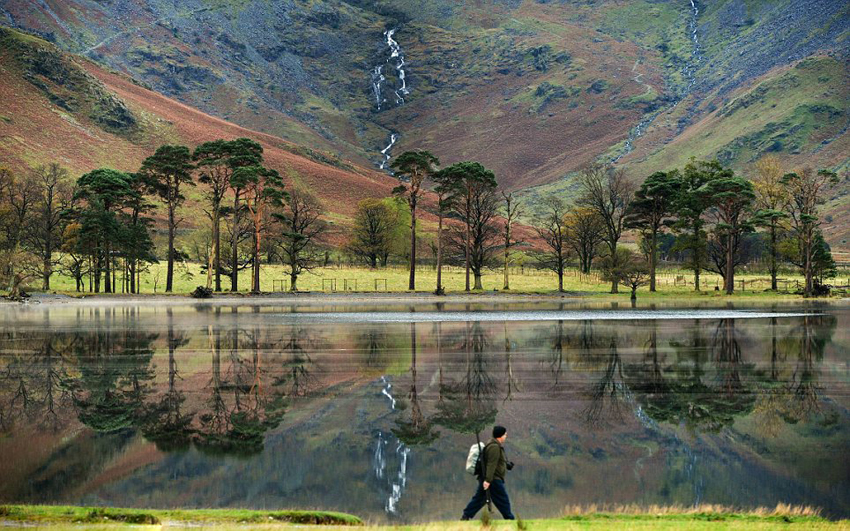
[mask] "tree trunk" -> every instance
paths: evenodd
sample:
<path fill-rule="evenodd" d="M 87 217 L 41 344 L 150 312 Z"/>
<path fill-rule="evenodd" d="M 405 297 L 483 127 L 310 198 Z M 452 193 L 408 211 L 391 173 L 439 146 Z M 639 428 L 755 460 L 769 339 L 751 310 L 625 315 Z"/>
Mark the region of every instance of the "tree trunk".
<path fill-rule="evenodd" d="M 212 220 L 212 238 L 210 252 L 208 259 L 208 266 L 206 286 L 209 290 L 212 286 L 213 276 L 215 276 L 217 283 L 217 287 L 216 291 L 220 291 L 220 283 L 218 271 L 218 242 L 218 221 L 219 216 L 218 209 L 218 205 L 213 205 Z"/>
<path fill-rule="evenodd" d="M 409 283 L 408 290 L 415 291 L 416 254 L 416 204 L 411 204 L 411 241 L 410 262 Z"/>
<path fill-rule="evenodd" d="M 480 272 L 474 272 L 474 289 L 477 290 L 483 290 L 483 289 Z"/>
<path fill-rule="evenodd" d="M 290 274 L 290 291 L 294 293 L 295 292 L 297 292 L 297 283 L 298 273 L 295 272 L 295 267 L 294 265 L 290 266 L 292 267 Z"/>
<path fill-rule="evenodd" d="M 107 293 L 112 293 L 111 274 L 111 254 L 110 247 L 108 244 L 106 247 L 106 254 L 104 262 L 104 279 L 105 277 L 104 291 Z"/>
<path fill-rule="evenodd" d="M 805 246 L 804 261 L 805 288 L 804 297 L 811 297 L 813 293 L 812 255 L 813 239 L 811 230 L 807 228 L 806 232 L 804 246 Z"/>
<path fill-rule="evenodd" d="M 170 201 L 168 207 L 168 256 L 167 263 L 166 292 L 172 292 L 173 286 L 174 256 L 175 218 L 175 207 L 172 201 Z"/>
<path fill-rule="evenodd" d="M 260 292 L 260 258 L 261 236 L 260 232 L 261 226 L 260 212 L 258 211 L 254 218 L 254 245 L 253 276 L 252 291 L 258 293 Z"/>
<path fill-rule="evenodd" d="M 509 283 L 509 273 L 508 269 L 509 261 L 509 247 L 506 246 L 505 250 L 504 261 L 504 275 L 503 290 L 510 290 Z"/>
<path fill-rule="evenodd" d="M 618 258 L 616 252 L 617 247 L 615 242 L 613 245 L 609 245 L 609 249 L 611 253 L 612 260 L 611 261 L 612 265 L 619 268 L 619 264 L 617 262 Z M 615 294 L 619 293 L 618 288 L 619 283 L 619 279 L 614 278 L 612 281 L 612 285 L 610 293 Z"/>
<path fill-rule="evenodd" d="M 239 193 L 238 189 L 235 193 L 234 199 L 233 230 L 231 246 L 231 292 L 236 292 L 238 289 L 238 236 L 240 216 L 239 203 Z"/>
<path fill-rule="evenodd" d="M 770 238 L 770 263 L 771 285 L 771 291 L 777 291 L 777 273 L 778 275 L 777 266 L 776 234 L 776 229 L 777 229 L 775 221 L 771 221 Z"/>
<path fill-rule="evenodd" d="M 221 263 L 220 240 L 220 212 L 221 206 L 219 200 L 214 207 L 213 233 L 214 257 L 215 292 L 221 292 L 221 277 L 220 273 Z"/>
<path fill-rule="evenodd" d="M 46 291 L 50 289 L 50 278 L 52 274 L 52 247 L 51 236 L 48 232 L 47 236 L 43 264 L 43 289 Z"/>
<path fill-rule="evenodd" d="M 693 251 L 694 255 L 693 258 L 695 282 L 695 291 L 700 291 L 700 274 L 701 266 L 699 253 L 700 241 L 699 243 L 700 227 L 699 222 L 695 221 L 693 226 L 694 240 Z"/>
<path fill-rule="evenodd" d="M 465 291 L 470 291 L 470 225 L 468 217 L 469 213 L 469 204 L 467 204 L 466 236 L 465 247 Z"/>
<path fill-rule="evenodd" d="M 731 295 L 734 290 L 734 281 L 733 258 L 733 250 L 734 236 L 731 230 L 727 241 L 726 264 L 726 291 L 727 295 Z"/>
<path fill-rule="evenodd" d="M 442 236 L 443 216 L 441 211 L 438 218 L 437 252 L 437 272 L 436 289 L 435 293 L 439 295 L 443 294 L 443 290 L 441 281 L 442 265 Z"/>
<path fill-rule="evenodd" d="M 560 267 L 558 271 L 558 291 L 560 292 L 564 292 L 563 285 L 563 281 L 564 271 L 563 267 Z"/>
<path fill-rule="evenodd" d="M 657 231 L 653 231 L 652 234 L 650 254 L 650 292 L 656 292 L 656 279 L 657 257 Z"/>

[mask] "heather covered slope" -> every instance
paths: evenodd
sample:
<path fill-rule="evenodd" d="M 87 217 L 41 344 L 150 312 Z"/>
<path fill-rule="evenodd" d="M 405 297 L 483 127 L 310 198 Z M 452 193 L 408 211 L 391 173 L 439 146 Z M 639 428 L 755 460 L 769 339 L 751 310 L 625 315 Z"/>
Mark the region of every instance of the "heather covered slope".
<path fill-rule="evenodd" d="M 258 0 L 165 2 L 71 0 L 66 2 L 11 0 L 0 9 L 8 23 L 36 31 L 65 47 L 129 74 L 165 94 L 225 119 L 367 164 L 377 162 L 391 132 L 402 134 L 394 152 L 413 147 L 430 148 L 446 162 L 475 157 L 494 169 L 503 184 L 516 189 L 559 180 L 596 156 L 615 159 L 641 147 L 644 133 L 655 129 L 655 143 L 668 144 L 755 80 L 813 55 L 831 53 L 840 61 L 848 51 L 848 6 L 842 1 L 724 0 L 710 3 L 681 1 L 607 0 L 593 2 L 491 1 L 457 3 L 444 0 L 319 0 L 266 3 Z M 395 38 L 405 53 L 408 93 L 402 106 L 391 100 L 378 109 L 374 103 L 372 78 L 376 65 L 385 64 L 389 51 L 382 33 L 387 28 L 398 28 Z M 398 73 L 387 66 L 385 89 L 399 87 Z"/>
<path fill-rule="evenodd" d="M 571 188 L 571 174 L 591 160 L 615 160 L 637 178 L 684 163 L 689 157 L 716 158 L 742 172 L 763 153 L 775 153 L 791 167 L 808 164 L 844 171 L 847 167 L 848 51 L 850 47 L 850 7 L 841 0 L 720 0 L 712 2 L 628 0 L 577 2 L 526 0 L 462 2 L 443 0 L 296 0 L 269 3 L 258 0 L 163 2 L 73 0 L 63 1 L 8 0 L 0 9 L 7 24 L 35 31 L 63 47 L 131 76 L 165 95 L 229 121 L 323 151 L 363 166 L 376 166 L 392 132 L 401 135 L 389 155 L 413 148 L 431 149 L 445 164 L 475 158 L 494 170 L 501 185 L 517 190 L 532 189 L 528 197 Z M 383 66 L 384 92 L 400 87 L 399 73 L 387 63 L 390 52 L 383 31 L 396 27 L 395 39 L 403 51 L 408 92 L 401 102 L 392 97 L 378 109 L 373 85 L 376 66 Z M 830 200 L 824 214 L 844 220 L 846 182 Z M 846 235 L 839 226 L 826 228 L 830 243 L 845 246 Z"/>
<path fill-rule="evenodd" d="M 206 114 L 137 85 L 124 76 L 109 72 L 87 60 L 61 52 L 47 42 L 12 30 L 0 29 L 0 68 L 3 74 L 0 86 L 0 160 L 20 172 L 35 165 L 55 161 L 69 168 L 74 176 L 102 165 L 135 172 L 142 160 L 163 143 L 180 143 L 191 146 L 218 138 L 252 137 L 263 144 L 267 164 L 281 172 L 287 182 L 296 182 L 318 191 L 332 218 L 343 219 L 349 217 L 360 198 L 387 196 L 396 182 L 384 174 L 361 168 L 322 153 L 284 141 L 273 136 L 248 130 Z"/>

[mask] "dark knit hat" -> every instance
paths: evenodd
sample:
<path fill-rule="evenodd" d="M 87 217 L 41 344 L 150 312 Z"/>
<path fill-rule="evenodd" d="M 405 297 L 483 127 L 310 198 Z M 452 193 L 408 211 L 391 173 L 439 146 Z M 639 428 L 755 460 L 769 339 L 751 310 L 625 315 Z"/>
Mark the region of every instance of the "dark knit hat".
<path fill-rule="evenodd" d="M 498 439 L 499 438 L 506 434 L 507 431 L 505 427 L 497 425 L 498 426 L 494 426 L 492 434 L 494 438 Z"/>

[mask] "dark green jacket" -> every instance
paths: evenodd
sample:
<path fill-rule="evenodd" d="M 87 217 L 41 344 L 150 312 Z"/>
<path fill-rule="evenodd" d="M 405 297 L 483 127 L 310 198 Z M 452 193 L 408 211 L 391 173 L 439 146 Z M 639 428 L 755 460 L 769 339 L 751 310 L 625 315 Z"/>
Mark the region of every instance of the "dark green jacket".
<path fill-rule="evenodd" d="M 506 467 L 507 461 L 504 449 L 500 443 L 494 439 L 490 439 L 484 449 L 483 461 L 484 467 L 484 482 L 492 483 L 495 478 L 504 482 L 507 469 Z"/>

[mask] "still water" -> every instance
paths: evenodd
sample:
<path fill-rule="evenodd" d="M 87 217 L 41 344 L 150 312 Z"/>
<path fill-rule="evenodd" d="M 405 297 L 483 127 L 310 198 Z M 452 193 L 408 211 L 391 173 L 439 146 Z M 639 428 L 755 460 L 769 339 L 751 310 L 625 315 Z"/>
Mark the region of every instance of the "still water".
<path fill-rule="evenodd" d="M 850 307 L 847 303 L 709 308 L 628 308 L 555 303 L 483 305 L 447 304 L 248 305 L 237 302 L 220 304 L 8 305 L 0 309 L 0 502 L 55 503 L 150 507 L 316 508 L 347 511 L 375 521 L 456 518 L 474 489 L 474 479 L 463 471 L 466 453 L 480 431 L 485 439 L 494 422 L 508 427 L 507 453 L 516 464 L 507 482 L 517 514 L 527 518 L 559 515 L 566 505 L 597 503 L 680 504 L 715 503 L 746 507 L 791 503 L 818 506 L 830 517 L 850 517 Z"/>

